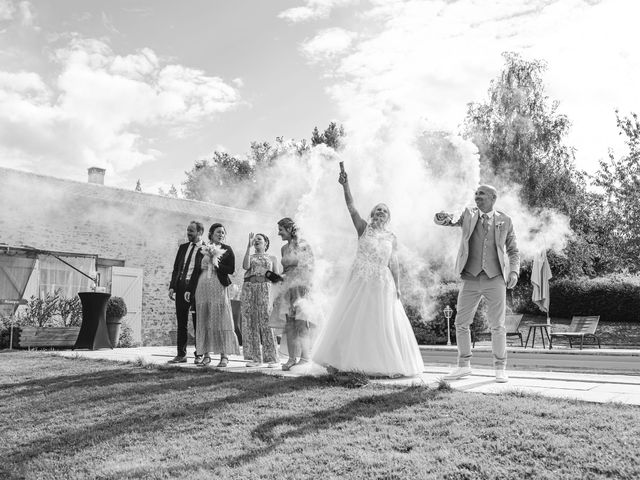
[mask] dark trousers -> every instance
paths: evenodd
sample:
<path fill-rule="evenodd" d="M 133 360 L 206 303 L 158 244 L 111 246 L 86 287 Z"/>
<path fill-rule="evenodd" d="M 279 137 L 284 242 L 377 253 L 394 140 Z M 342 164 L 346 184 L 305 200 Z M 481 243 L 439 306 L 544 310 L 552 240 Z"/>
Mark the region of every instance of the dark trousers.
<path fill-rule="evenodd" d="M 191 303 L 185 302 L 184 295 L 186 289 L 186 285 L 182 283 L 178 283 L 176 290 L 176 298 L 175 303 L 176 307 L 177 329 L 177 356 L 186 356 L 186 352 L 188 337 L 188 324 L 189 310 L 195 303 L 194 298 L 191 298 Z M 195 307 L 193 310 L 192 317 L 194 332 L 196 328 L 196 320 Z"/>

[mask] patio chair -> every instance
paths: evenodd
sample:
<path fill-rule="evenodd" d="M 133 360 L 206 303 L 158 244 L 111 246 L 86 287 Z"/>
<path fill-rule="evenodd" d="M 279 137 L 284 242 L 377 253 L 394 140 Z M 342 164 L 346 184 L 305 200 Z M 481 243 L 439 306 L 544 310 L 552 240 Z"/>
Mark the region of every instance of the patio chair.
<path fill-rule="evenodd" d="M 568 331 L 560 332 L 550 332 L 550 350 L 552 347 L 553 338 L 567 338 L 571 349 L 574 340 L 580 338 L 580 349 L 584 348 L 583 347 L 585 337 L 592 339 L 594 344 L 597 342 L 598 348 L 601 348 L 600 341 L 595 332 L 599 322 L 599 316 L 573 316 L 570 326 Z"/>
<path fill-rule="evenodd" d="M 519 326 L 521 321 L 523 317 L 523 314 L 509 314 L 505 316 L 505 323 L 506 333 L 507 337 L 514 336 L 519 337 L 521 346 L 523 346 L 523 342 L 522 335 L 519 330 Z M 479 339 L 478 337 L 487 335 L 490 336 L 492 331 L 488 330 L 483 330 L 483 331 L 472 334 L 473 347 L 475 347 L 475 342 Z"/>

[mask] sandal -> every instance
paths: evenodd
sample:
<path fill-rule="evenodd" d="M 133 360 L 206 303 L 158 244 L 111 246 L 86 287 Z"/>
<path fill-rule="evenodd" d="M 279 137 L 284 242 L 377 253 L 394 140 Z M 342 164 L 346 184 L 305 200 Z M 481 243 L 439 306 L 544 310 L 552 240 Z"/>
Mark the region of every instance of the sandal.
<path fill-rule="evenodd" d="M 218 367 L 220 368 L 227 367 L 228 363 L 228 358 L 226 357 L 221 357 L 221 359 L 217 366 Z"/>
<path fill-rule="evenodd" d="M 198 362 L 198 366 L 206 366 L 210 364 L 211 362 L 211 357 L 207 356 L 205 356 L 199 364 Z"/>
<path fill-rule="evenodd" d="M 297 362 L 294 360 L 296 359 L 291 359 L 281 366 L 283 371 L 289 371 Z"/>

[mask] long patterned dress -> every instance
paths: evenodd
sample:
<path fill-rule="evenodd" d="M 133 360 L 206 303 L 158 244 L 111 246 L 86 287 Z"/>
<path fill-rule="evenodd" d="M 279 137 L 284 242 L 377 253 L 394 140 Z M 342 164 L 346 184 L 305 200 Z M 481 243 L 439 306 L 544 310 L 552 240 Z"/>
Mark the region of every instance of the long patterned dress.
<path fill-rule="evenodd" d="M 202 271 L 198 279 L 195 296 L 197 320 L 196 333 L 196 351 L 200 354 L 205 354 L 209 352 L 240 355 L 238 341 L 235 332 L 228 288 L 222 285 L 213 268 L 209 269 L 210 259 L 209 255 L 204 255 L 201 263 Z"/>
<path fill-rule="evenodd" d="M 368 225 L 359 240 L 356 258 L 346 281 L 337 297 L 334 308 L 325 328 L 317 342 L 313 360 L 321 365 L 330 366 L 343 371 L 359 371 L 372 375 L 395 376 L 399 375 L 412 376 L 421 373 L 424 368 L 422 357 L 409 320 L 400 301 L 397 297 L 395 284 L 388 266 L 393 248 L 394 234 L 386 230 L 377 230 Z"/>
<path fill-rule="evenodd" d="M 275 363 L 279 361 L 274 333 L 269 326 L 269 318 L 272 310 L 271 295 L 271 282 L 265 280 L 264 274 L 268 270 L 273 270 L 271 256 L 264 254 L 255 254 L 250 256 L 250 268 L 246 273 L 241 295 L 242 313 L 242 328 L 243 350 L 244 359 L 260 363 Z"/>

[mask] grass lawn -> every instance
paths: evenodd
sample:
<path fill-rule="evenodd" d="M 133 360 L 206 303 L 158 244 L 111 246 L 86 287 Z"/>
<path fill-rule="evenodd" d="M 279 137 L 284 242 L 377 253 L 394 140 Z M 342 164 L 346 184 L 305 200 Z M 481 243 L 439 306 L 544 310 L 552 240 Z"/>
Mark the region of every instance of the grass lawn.
<path fill-rule="evenodd" d="M 331 376 L 290 378 L 168 366 L 162 367 L 59 357 L 46 352 L 16 352 L 0 351 L 0 479 L 142 478 L 147 479 L 321 479 L 342 478 L 365 479 L 561 479 L 640 479 L 640 407 L 610 404 L 595 404 L 519 395 L 483 395 L 452 391 L 448 388 L 404 387 L 370 384 L 353 389 Z"/>

